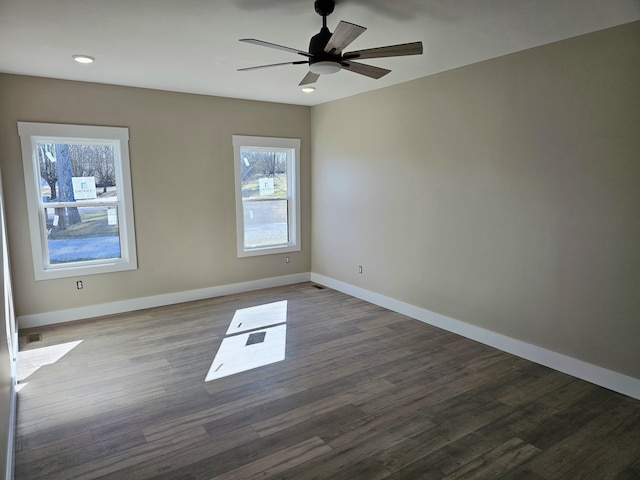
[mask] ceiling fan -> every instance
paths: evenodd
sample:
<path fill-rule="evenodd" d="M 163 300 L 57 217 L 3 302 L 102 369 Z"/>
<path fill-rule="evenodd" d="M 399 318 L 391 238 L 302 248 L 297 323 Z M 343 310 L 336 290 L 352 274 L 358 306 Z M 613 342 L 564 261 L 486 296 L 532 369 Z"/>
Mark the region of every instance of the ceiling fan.
<path fill-rule="evenodd" d="M 376 79 L 388 74 L 390 70 L 358 62 L 354 60 L 399 56 L 416 55 L 423 53 L 422 41 L 354 51 L 342 53 L 345 48 L 367 29 L 345 21 L 340 22 L 332 34 L 327 27 L 326 17 L 333 12 L 335 5 L 335 0 L 316 0 L 314 4 L 316 12 L 322 16 L 322 28 L 319 33 L 312 37 L 309 46 L 308 52 L 256 39 L 243 39 L 239 41 L 291 52 L 308 58 L 303 60 L 242 68 L 237 71 L 245 71 L 287 65 L 309 64 L 309 71 L 299 84 L 300 86 L 311 84 L 317 81 L 320 75 L 335 73 L 342 69 Z"/>

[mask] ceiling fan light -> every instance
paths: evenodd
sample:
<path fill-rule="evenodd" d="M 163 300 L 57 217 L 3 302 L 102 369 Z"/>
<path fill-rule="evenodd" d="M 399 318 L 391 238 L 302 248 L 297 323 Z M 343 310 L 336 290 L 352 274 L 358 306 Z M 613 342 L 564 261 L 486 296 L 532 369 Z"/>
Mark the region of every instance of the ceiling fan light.
<path fill-rule="evenodd" d="M 310 64 L 309 70 L 313 73 L 322 75 L 327 74 L 337 73 L 341 68 L 340 62 L 330 61 L 319 61 Z"/>

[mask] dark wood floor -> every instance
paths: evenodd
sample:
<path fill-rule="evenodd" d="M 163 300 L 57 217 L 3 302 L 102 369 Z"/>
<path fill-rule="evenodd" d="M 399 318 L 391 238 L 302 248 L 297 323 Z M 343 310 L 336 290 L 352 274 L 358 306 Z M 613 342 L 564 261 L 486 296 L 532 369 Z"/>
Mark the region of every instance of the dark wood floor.
<path fill-rule="evenodd" d="M 254 478 L 337 479 L 640 479 L 640 402 L 328 289 L 319 289 L 308 283 L 20 332 L 22 336 L 39 332 L 43 341 L 22 345 L 25 350 L 82 340 L 80 344 L 53 364 L 42 367 L 25 380 L 18 395 L 18 422 L 16 444 L 16 479 L 249 479 Z M 205 383 L 204 379 L 236 309 L 288 299 L 286 361 Z"/>

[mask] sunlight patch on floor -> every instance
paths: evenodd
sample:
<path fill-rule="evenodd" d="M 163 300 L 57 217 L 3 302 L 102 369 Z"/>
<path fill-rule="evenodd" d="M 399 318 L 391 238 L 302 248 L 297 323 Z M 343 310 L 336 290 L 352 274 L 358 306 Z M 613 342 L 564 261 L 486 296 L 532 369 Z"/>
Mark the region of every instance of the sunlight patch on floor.
<path fill-rule="evenodd" d="M 17 390 L 18 391 L 26 386 L 25 380 L 42 367 L 48 365 L 54 364 L 58 361 L 84 340 L 69 342 L 61 344 L 22 351 L 18 351 L 17 362 L 17 379 L 18 383 Z"/>
<path fill-rule="evenodd" d="M 206 377 L 205 382 L 271 364 L 285 359 L 286 339 L 287 301 L 281 301 L 238 310 L 236 311 L 227 331 L 227 335 L 222 342 Z"/>
<path fill-rule="evenodd" d="M 263 328 L 277 324 L 286 323 L 287 309 L 287 300 L 241 309 L 238 309 L 235 313 L 233 318 L 226 333 L 227 336 L 259 328 Z"/>

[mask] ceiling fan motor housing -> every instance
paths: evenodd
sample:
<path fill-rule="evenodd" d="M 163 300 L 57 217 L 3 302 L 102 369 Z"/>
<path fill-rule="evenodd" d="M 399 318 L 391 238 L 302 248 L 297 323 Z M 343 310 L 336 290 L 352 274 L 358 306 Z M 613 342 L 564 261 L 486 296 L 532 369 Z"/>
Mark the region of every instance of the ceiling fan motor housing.
<path fill-rule="evenodd" d="M 309 52 L 311 55 L 309 59 L 309 68 L 311 72 L 319 74 L 328 74 L 338 72 L 341 68 L 341 55 L 337 54 L 327 53 L 324 50 L 332 35 L 332 34 L 326 26 L 323 26 L 320 32 L 312 37 L 309 46 Z"/>

